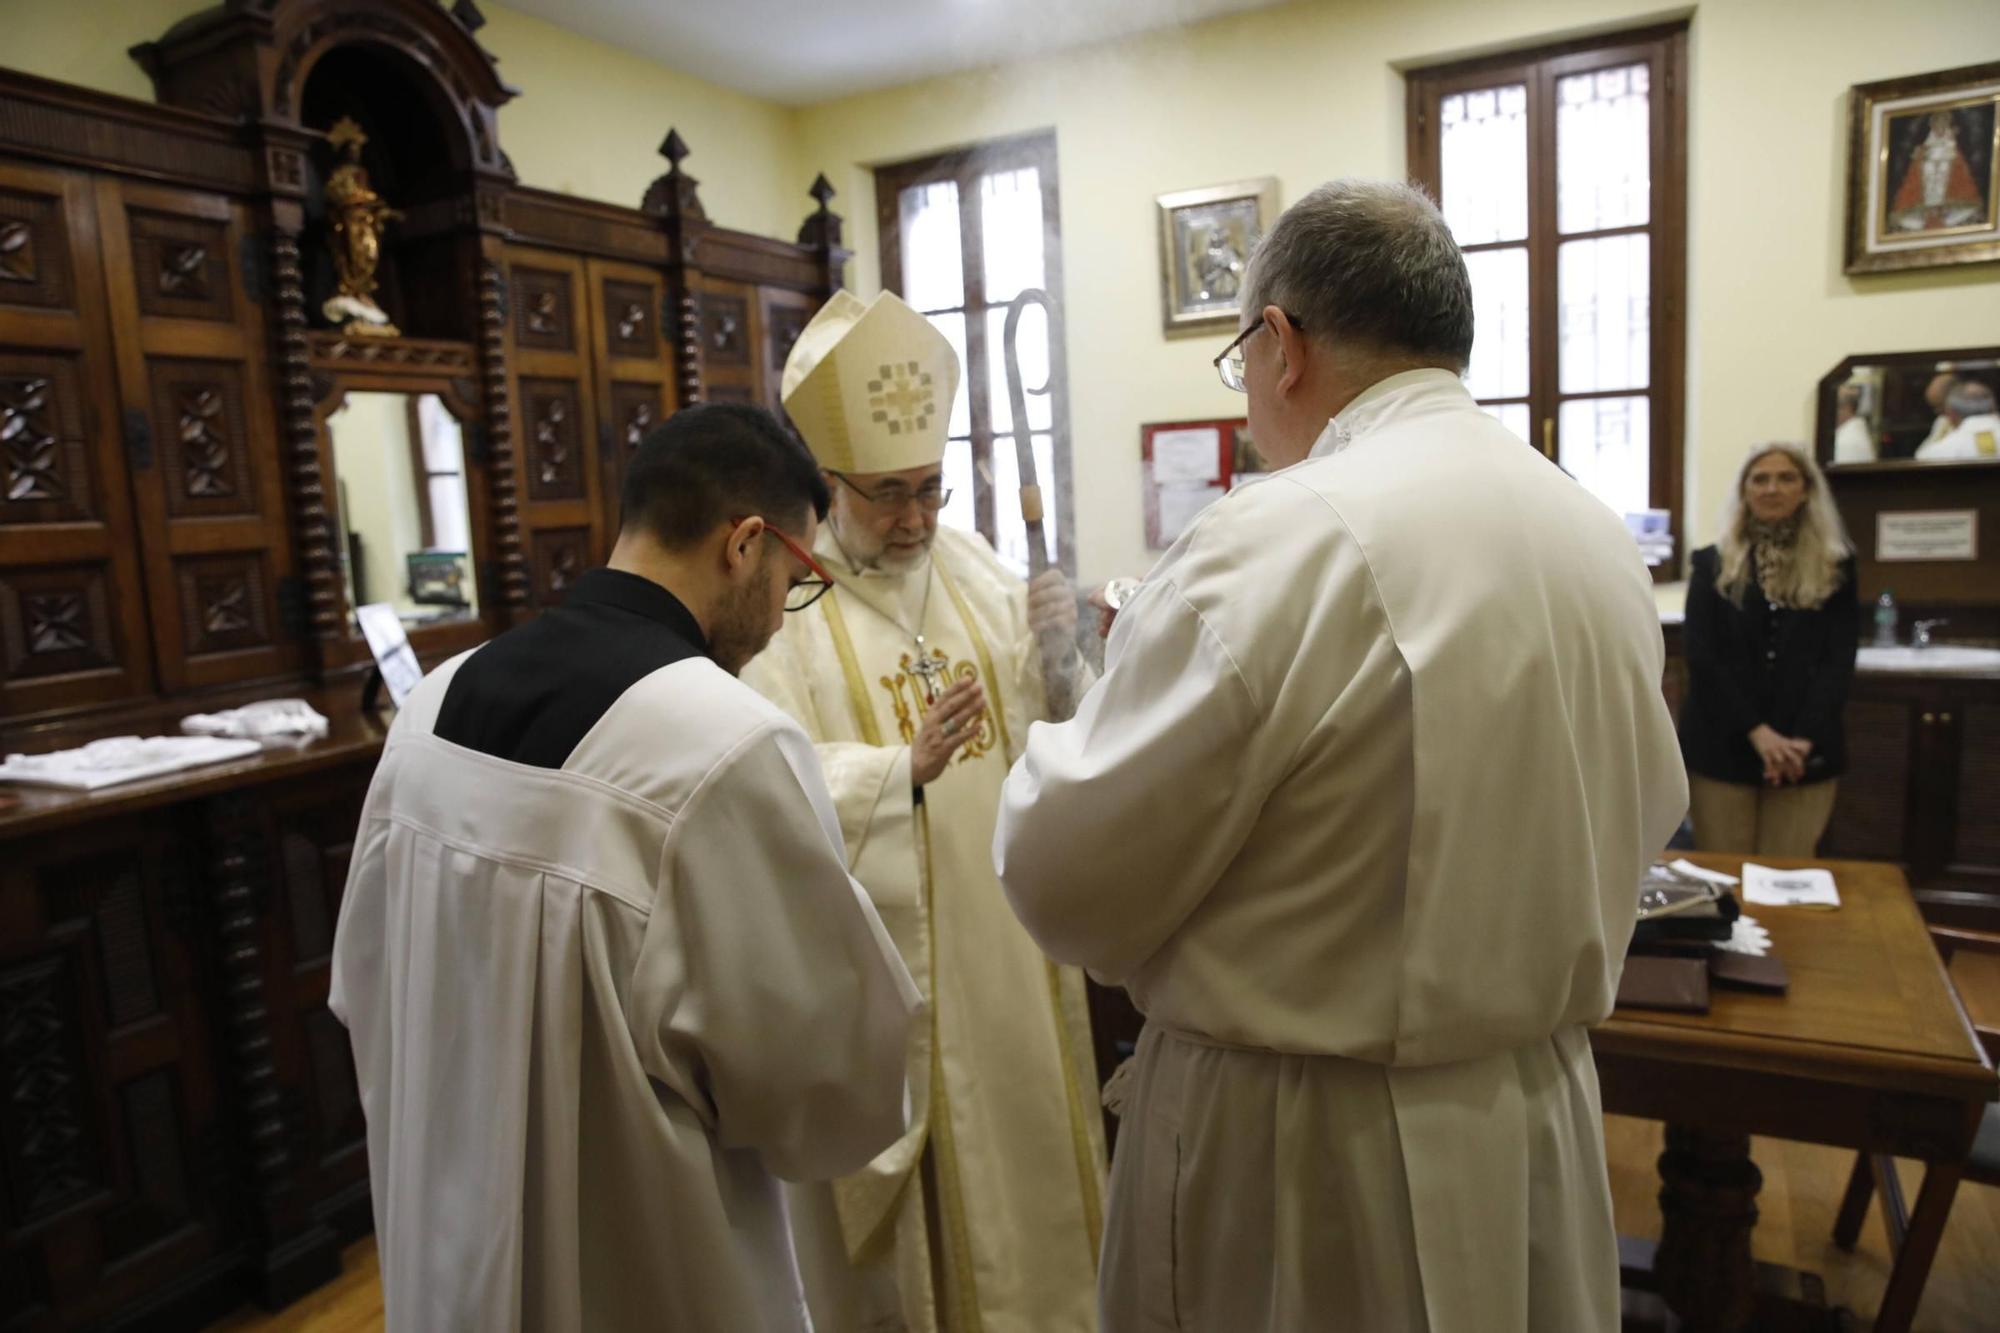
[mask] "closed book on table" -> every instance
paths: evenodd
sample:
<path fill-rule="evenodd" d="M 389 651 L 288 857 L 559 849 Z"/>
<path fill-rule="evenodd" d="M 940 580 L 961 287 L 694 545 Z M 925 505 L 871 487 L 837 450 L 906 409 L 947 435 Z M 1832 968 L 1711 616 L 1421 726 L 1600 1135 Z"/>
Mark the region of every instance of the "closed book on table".
<path fill-rule="evenodd" d="M 1633 955 L 1627 957 L 1617 996 L 1618 1006 L 1705 1014 L 1710 1007 L 1709 967 L 1704 959 Z"/>

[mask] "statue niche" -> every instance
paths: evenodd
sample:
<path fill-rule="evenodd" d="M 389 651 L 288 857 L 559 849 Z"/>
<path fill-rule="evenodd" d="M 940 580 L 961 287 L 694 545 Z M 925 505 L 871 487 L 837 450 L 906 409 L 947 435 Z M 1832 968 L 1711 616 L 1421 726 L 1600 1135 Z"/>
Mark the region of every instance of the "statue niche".
<path fill-rule="evenodd" d="M 352 117 L 342 117 L 328 134 L 328 141 L 345 159 L 330 174 L 325 187 L 327 230 L 338 291 L 321 308 L 328 321 L 340 324 L 347 335 L 396 337 L 399 331 L 373 297 L 378 285 L 376 274 L 382 255 L 382 236 L 385 224 L 404 215 L 388 205 L 372 187 L 359 155 L 368 138 Z"/>

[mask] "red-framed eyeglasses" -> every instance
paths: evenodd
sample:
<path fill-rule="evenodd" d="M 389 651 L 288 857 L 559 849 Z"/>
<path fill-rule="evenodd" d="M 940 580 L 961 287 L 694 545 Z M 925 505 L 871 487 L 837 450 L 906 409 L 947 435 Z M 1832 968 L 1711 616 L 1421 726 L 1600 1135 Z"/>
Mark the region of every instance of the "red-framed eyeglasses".
<path fill-rule="evenodd" d="M 778 540 L 792 556 L 801 562 L 811 573 L 812 577 L 793 582 L 788 589 L 784 610 L 789 613 L 806 609 L 824 595 L 833 585 L 833 577 L 805 548 L 781 531 L 767 523 L 763 531 Z"/>

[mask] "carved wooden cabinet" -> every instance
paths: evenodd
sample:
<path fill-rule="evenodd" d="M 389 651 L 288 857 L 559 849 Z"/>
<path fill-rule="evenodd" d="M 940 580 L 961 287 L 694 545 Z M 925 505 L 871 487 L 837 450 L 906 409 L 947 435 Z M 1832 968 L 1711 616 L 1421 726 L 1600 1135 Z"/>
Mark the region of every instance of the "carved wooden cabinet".
<path fill-rule="evenodd" d="M 281 617 L 281 589 L 292 593 L 293 561 L 279 458 L 258 442 L 276 440 L 275 397 L 270 377 L 270 340 L 262 304 L 261 261 L 246 205 L 214 194 L 101 178 L 96 181 L 97 217 L 114 332 L 113 344 L 139 548 L 143 554 L 157 680 L 164 693 L 287 674 L 301 666 L 301 646 Z"/>
<path fill-rule="evenodd" d="M 87 798 L 0 790 L 0 1329 L 196 1327 L 249 1296 L 277 1305 L 337 1272 L 340 1247 L 370 1224 L 365 1129 L 346 1036 L 327 1006 L 332 940 L 352 839 L 383 728 L 356 705 L 369 655 L 352 604 L 415 593 L 420 563 L 374 560 L 356 517 L 370 497 L 351 494 L 394 449 L 346 457 L 335 424 L 408 412 L 402 463 L 450 499 L 451 550 L 425 507 L 420 555 L 463 561 L 471 591 L 450 614 L 407 613 L 418 654 L 433 663 L 560 601 L 575 578 L 609 553 L 630 452 L 678 407 L 708 398 L 776 406 L 784 358 L 805 322 L 839 284 L 847 256 L 823 177 L 796 241 L 747 236 L 708 219 L 677 133 L 661 146 L 667 169 L 630 208 L 522 187 L 499 141 L 497 108 L 515 96 L 475 37 L 482 20 L 472 0 L 229 0 L 134 50 L 160 100 L 137 103 L 0 69 L 0 751 L 62 749 L 102 735 L 171 732 L 185 713 L 303 693 L 334 721 L 328 740 Z M 395 332 L 362 331 L 325 314 L 351 250 L 335 263 L 329 181 L 356 165 L 396 213 L 377 241 L 374 298 Z"/>
<path fill-rule="evenodd" d="M 557 604 L 576 575 L 606 557 L 615 534 L 626 457 L 674 410 L 672 374 L 660 326 L 669 311 L 662 274 L 639 265 L 514 245 L 505 251 L 512 316 L 507 331 L 511 398 L 517 430 L 516 470 L 526 479 L 523 512 L 535 606 Z"/>
<path fill-rule="evenodd" d="M 97 191 L 88 175 L 0 159 L 0 462 L 4 462 L 4 487 L 0 487 L 0 699 L 0 718 L 122 702 L 149 694 L 156 685 L 131 491 L 126 483 L 124 421 L 98 238 Z M 150 427 L 142 410 L 132 420 L 135 447 Z"/>
<path fill-rule="evenodd" d="M 332 932 L 360 807 L 382 734 L 379 723 L 351 718 L 327 741 L 267 759 L 194 792 L 164 781 L 97 798 L 42 793 L 0 816 L 0 1234 L 0 1328 L 199 1326 L 253 1294 L 277 1304 L 333 1276 L 341 1246 L 370 1226 L 364 1126 L 345 1034 L 327 1007 Z"/>
<path fill-rule="evenodd" d="M 0 1124 L 4 1124 L 7 1244 L 0 1248 L 0 1306 L 9 1327 L 38 1312 L 72 1325 L 92 1320 L 218 1261 L 229 1263 L 243 1234 L 225 1145 L 231 1131 L 220 1094 L 224 1056 L 196 995 L 212 952 L 194 900 L 195 869 L 180 861 L 177 831 L 168 821 L 137 816 L 101 822 L 10 851 L 0 869 L 0 916 L 9 945 L 0 976 Z"/>
<path fill-rule="evenodd" d="M 461 623 L 412 630 L 420 656 L 437 661 L 552 603 L 611 547 L 626 459 L 644 434 L 682 405 L 703 399 L 777 404 L 783 359 L 804 323 L 838 284 L 847 257 L 823 177 L 796 242 L 731 232 L 707 218 L 678 134 L 662 144 L 667 168 L 633 209 L 521 187 L 497 140 L 495 110 L 514 95 L 476 40 L 477 10 L 412 0 L 270 0 L 199 13 L 135 52 L 168 105 L 148 106 L 0 70 L 0 708 L 0 729 L 31 727 L 180 696 L 338 679 L 369 661 L 351 616 L 351 531 L 326 423 L 351 392 L 435 392 L 465 426 L 475 611 Z M 398 212 L 381 236 L 376 299 L 397 324 L 397 336 L 353 336 L 320 313 L 334 289 L 327 182 L 340 157 L 330 125 L 358 133 L 354 156 Z"/>
<path fill-rule="evenodd" d="M 1903 864 L 1928 918 L 1945 924 L 2000 910 L 2000 677 L 1864 673 L 1857 676 L 1846 713 L 1849 763 L 1821 851 L 1828 856 L 1891 861 Z"/>

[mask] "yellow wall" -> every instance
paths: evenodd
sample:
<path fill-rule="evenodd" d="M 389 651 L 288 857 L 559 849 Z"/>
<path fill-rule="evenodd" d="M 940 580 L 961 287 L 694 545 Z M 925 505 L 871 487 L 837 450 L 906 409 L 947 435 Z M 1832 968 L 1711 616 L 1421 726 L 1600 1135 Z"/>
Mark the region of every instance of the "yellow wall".
<path fill-rule="evenodd" d="M 1653 0 L 1310 0 L 981 73 L 959 75 L 792 111 L 723 90 L 491 3 L 481 37 L 523 96 L 502 111 L 502 137 L 525 183 L 633 205 L 661 166 L 653 152 L 670 124 L 683 130 L 710 215 L 724 224 L 789 237 L 811 205 L 802 190 L 819 169 L 834 181 L 856 255 L 849 282 L 864 294 L 878 287 L 871 166 L 1011 132 L 1053 127 L 1058 133 L 1080 565 L 1087 578 L 1144 569 L 1136 436 L 1141 421 L 1234 414 L 1242 405 L 1208 369 L 1218 339 L 1168 340 L 1161 332 L 1153 196 L 1169 190 L 1276 174 L 1287 202 L 1334 175 L 1402 175 L 1404 136 L 1401 67 L 1682 14 Z M 1809 435 L 1816 379 L 1847 353 L 2000 342 L 2000 266 L 1849 280 L 1841 274 L 1847 86 L 1966 63 L 2000 51 L 2000 5 L 1988 0 L 1817 0 L 1705 0 L 1694 10 L 1690 164 L 1688 519 L 1695 542 L 1708 540 L 1727 480 L 1750 441 Z M 141 98 L 151 91 L 123 48 L 158 35 L 199 0 L 3 0 L 8 38 L 0 63 Z"/>
<path fill-rule="evenodd" d="M 1146 567 L 1138 486 L 1138 425 L 1144 421 L 1237 414 L 1243 400 L 1220 386 L 1208 364 L 1224 338 L 1168 339 L 1162 334 L 1153 197 L 1159 192 L 1275 174 L 1285 203 L 1340 174 L 1400 176 L 1405 168 L 1403 83 L 1395 68 L 1661 17 L 1661 5 L 1640 0 L 1344 0 L 1291 5 L 974 76 L 958 76 L 808 108 L 800 116 L 802 160 L 824 168 L 848 200 L 872 198 L 870 166 L 984 138 L 1053 126 L 1058 140 L 1080 567 L 1087 579 Z M 1847 87 L 1854 83 L 1960 65 L 2000 51 L 2000 5 L 1987 0 L 1907 0 L 1890 11 L 1864 0 L 1706 0 L 1692 26 L 1688 515 L 1696 542 L 1708 541 L 1728 478 L 1749 441 L 1809 435 L 1816 380 L 1847 353 L 2000 342 L 2000 267 L 1852 280 L 1840 275 Z M 870 292 L 878 283 L 873 209 L 849 207 L 853 285 Z"/>
<path fill-rule="evenodd" d="M 537 18 L 486 4 L 488 22 L 479 39 L 499 60 L 502 76 L 523 94 L 500 111 L 500 139 L 525 184 L 636 207 L 650 182 L 667 168 L 656 149 L 675 126 L 692 151 L 684 166 L 698 181 L 707 215 L 723 226 L 791 239 L 816 203 L 807 195 L 814 173 L 797 165 L 793 111 L 682 74 L 595 40 L 577 36 Z"/>
<path fill-rule="evenodd" d="M 498 58 L 501 76 L 521 93 L 500 112 L 501 141 L 526 185 L 637 207 L 650 181 L 666 169 L 656 150 L 670 127 L 677 127 L 693 152 L 685 167 L 699 179 L 706 212 L 721 225 L 789 239 L 815 206 L 807 194 L 814 172 L 799 167 L 793 111 L 716 86 L 508 8 L 485 2 L 488 25 L 478 33 L 481 44 Z M 0 0 L 0 65 L 147 101 L 153 100 L 151 83 L 126 48 L 163 35 L 178 19 L 212 6 L 213 0 Z"/>

